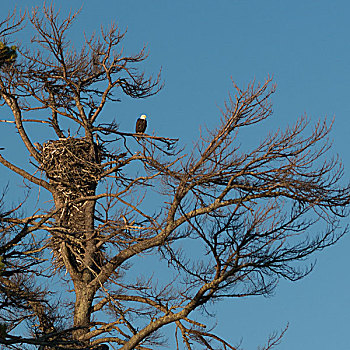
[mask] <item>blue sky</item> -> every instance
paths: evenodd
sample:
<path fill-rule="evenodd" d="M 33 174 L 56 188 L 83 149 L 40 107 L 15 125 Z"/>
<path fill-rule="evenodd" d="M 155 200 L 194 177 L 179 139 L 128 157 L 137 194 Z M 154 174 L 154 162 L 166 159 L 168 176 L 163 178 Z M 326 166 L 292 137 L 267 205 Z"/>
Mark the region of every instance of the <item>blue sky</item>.
<path fill-rule="evenodd" d="M 240 87 L 252 80 L 263 81 L 270 73 L 277 85 L 277 93 L 273 96 L 274 112 L 271 122 L 251 136 L 261 140 L 270 130 L 292 124 L 304 113 L 314 122 L 323 117 L 336 117 L 332 136 L 334 140 L 333 152 L 343 158 L 346 178 L 350 175 L 349 129 L 350 103 L 350 46 L 349 42 L 350 24 L 349 18 L 350 4 L 347 0 L 336 1 L 226 0 L 211 1 L 165 0 L 148 1 L 136 0 L 122 1 L 102 0 L 96 1 L 65 0 L 57 2 L 63 13 L 70 8 L 83 8 L 70 40 L 77 45 L 84 30 L 88 34 L 99 30 L 101 24 L 107 25 L 116 20 L 122 29 L 129 28 L 124 44 L 126 52 L 135 53 L 146 43 L 151 54 L 144 67 L 148 73 L 157 73 L 161 66 L 165 87 L 159 94 L 144 101 L 136 101 L 126 98 L 106 110 L 106 120 L 115 117 L 123 131 L 133 130 L 136 117 L 144 113 L 149 116 L 149 130 L 168 137 L 179 137 L 181 141 L 190 146 L 198 136 L 200 126 L 217 126 L 219 108 L 232 90 L 231 77 Z M 289 329 L 278 349 L 283 350 L 301 349 L 316 350 L 329 349 L 346 350 L 350 348 L 348 333 L 350 322 L 350 280 L 348 254 L 350 247 L 350 237 L 345 237 L 336 245 L 317 255 L 317 265 L 311 275 L 296 283 L 282 281 L 271 298 L 256 297 L 242 300 L 224 301 L 217 305 L 217 333 L 235 344 L 242 340 L 242 349 L 255 349 L 265 341 L 272 331 L 282 329 L 289 321 Z M 1 0 L 1 12 L 5 13 L 16 5 L 20 8 L 42 5 L 42 1 L 17 1 Z M 15 134 L 7 132 L 12 127 L 7 125 L 0 130 L 1 145 L 16 144 Z M 20 160 L 23 154 L 7 154 L 7 158 Z M 0 167 L 0 177 L 8 179 L 8 173 Z M 25 35 L 20 39 L 25 43 L 27 39 Z M 22 192 L 19 187 L 18 198 Z"/>

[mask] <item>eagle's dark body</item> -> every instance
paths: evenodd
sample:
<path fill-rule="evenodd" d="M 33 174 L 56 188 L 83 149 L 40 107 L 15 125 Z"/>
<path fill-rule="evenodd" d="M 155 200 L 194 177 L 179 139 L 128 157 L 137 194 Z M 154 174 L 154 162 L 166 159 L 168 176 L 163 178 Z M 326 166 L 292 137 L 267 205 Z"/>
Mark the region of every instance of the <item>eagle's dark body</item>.
<path fill-rule="evenodd" d="M 136 127 L 136 133 L 144 133 L 147 127 L 146 115 L 142 115 L 138 120 L 137 118 Z"/>

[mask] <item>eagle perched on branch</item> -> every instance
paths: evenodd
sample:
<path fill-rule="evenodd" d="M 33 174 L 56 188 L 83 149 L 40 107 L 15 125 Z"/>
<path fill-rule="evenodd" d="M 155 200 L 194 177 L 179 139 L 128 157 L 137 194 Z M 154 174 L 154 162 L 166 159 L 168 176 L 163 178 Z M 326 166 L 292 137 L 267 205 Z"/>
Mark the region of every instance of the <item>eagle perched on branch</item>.
<path fill-rule="evenodd" d="M 145 131 L 147 127 L 146 114 L 145 116 L 144 114 L 139 117 L 141 118 L 138 118 L 136 124 L 136 128 L 135 130 L 137 134 L 143 134 Z M 138 141 L 140 138 L 141 137 L 138 137 Z"/>

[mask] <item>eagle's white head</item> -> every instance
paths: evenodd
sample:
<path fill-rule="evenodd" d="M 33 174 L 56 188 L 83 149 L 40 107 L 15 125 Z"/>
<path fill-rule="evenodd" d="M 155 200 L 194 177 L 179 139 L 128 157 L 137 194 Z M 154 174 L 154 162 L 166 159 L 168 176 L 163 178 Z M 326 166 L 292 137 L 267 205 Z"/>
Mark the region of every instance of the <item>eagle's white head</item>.
<path fill-rule="evenodd" d="M 140 119 L 146 119 L 146 114 L 145 116 L 144 114 L 140 116 Z"/>

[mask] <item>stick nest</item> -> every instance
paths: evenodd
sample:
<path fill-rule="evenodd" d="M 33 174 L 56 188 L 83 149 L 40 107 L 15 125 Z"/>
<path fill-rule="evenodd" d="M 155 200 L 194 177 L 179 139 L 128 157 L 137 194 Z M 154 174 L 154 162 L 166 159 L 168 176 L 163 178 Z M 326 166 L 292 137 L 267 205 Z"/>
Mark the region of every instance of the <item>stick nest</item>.
<path fill-rule="evenodd" d="M 94 191 L 98 182 L 102 170 L 100 165 L 103 154 L 102 147 L 90 142 L 85 138 L 74 138 L 73 137 L 51 141 L 51 140 L 43 144 L 42 151 L 42 163 L 41 167 L 45 172 L 51 183 L 57 186 L 61 193 L 73 199 L 78 195 L 91 195 Z"/>
<path fill-rule="evenodd" d="M 65 204 L 55 217 L 56 221 L 57 229 L 51 232 L 50 243 L 52 248 L 54 265 L 56 269 L 61 269 L 64 265 L 61 254 L 61 243 L 65 242 L 70 253 L 69 254 L 78 266 L 76 268 L 84 268 L 82 262 L 85 252 L 85 233 L 91 230 L 91 224 L 89 220 L 94 214 L 94 203 L 90 201 L 84 201 L 76 203 L 71 203 L 76 199 L 86 196 L 94 195 L 102 170 L 101 161 L 104 156 L 103 148 L 85 138 L 69 138 L 48 141 L 41 146 L 36 146 L 40 149 L 42 157 L 41 168 L 46 174 L 51 183 L 56 189 L 56 196 L 54 196 L 56 206 Z"/>

